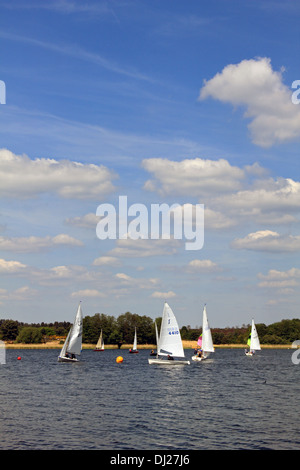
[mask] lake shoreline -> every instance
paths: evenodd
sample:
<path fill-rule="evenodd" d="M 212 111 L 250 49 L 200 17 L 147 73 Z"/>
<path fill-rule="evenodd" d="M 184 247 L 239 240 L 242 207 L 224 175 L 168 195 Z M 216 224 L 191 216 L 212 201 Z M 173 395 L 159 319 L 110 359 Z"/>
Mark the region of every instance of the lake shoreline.
<path fill-rule="evenodd" d="M 14 343 L 5 342 L 5 349 L 62 349 L 62 344 L 58 341 L 50 341 L 52 342 L 40 343 L 36 344 Z M 220 345 L 213 345 L 217 349 L 245 349 L 247 346 L 244 344 L 224 344 Z M 291 349 L 293 345 L 289 344 L 278 344 L 276 345 L 264 344 L 260 346 L 263 349 Z M 119 349 L 117 345 L 106 345 L 105 349 L 119 350 L 122 351 L 128 350 L 132 348 L 132 344 L 123 344 Z M 197 341 L 183 341 L 183 345 L 184 349 L 195 349 L 197 346 Z M 152 350 L 152 349 L 156 350 L 156 345 L 142 344 L 144 345 L 138 345 L 138 350 Z M 82 346 L 82 350 L 91 350 L 95 349 L 96 345 L 94 344 L 88 344 L 84 343 Z"/>

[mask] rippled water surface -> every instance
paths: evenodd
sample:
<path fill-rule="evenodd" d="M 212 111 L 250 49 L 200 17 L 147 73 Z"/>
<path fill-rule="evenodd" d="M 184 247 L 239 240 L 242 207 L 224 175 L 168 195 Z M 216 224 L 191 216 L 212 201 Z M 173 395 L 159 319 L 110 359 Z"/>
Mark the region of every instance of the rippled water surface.
<path fill-rule="evenodd" d="M 128 351 L 107 350 L 103 352 L 83 350 L 81 363 L 75 364 L 57 363 L 57 350 L 6 350 L 6 364 L 0 366 L 0 399 L 1 449 L 34 449 L 165 450 L 236 449 L 300 449 L 299 409 L 299 393 L 300 365 L 294 365 L 291 360 L 292 350 L 263 350 L 254 357 L 246 357 L 241 349 L 220 349 L 205 362 L 173 367 L 148 365 L 149 350 L 141 350 L 139 354 L 131 355 Z M 116 364 L 116 358 L 120 354 L 124 359 L 123 364 Z M 191 357 L 193 352 L 187 349 L 186 356 Z"/>

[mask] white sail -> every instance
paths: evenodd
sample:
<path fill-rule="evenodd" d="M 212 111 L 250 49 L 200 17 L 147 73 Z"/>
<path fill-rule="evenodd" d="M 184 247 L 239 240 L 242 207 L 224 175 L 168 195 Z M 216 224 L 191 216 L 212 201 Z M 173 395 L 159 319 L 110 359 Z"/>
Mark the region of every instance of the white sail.
<path fill-rule="evenodd" d="M 137 350 L 137 334 L 136 329 L 135 327 L 135 332 L 133 346 L 133 350 Z"/>
<path fill-rule="evenodd" d="M 172 310 L 169 305 L 165 301 L 164 307 L 161 326 L 160 335 L 157 349 L 158 355 L 169 356 L 167 355 L 178 357 L 185 357 L 180 333 L 177 321 L 175 316 Z"/>
<path fill-rule="evenodd" d="M 81 353 L 82 343 L 82 338 L 83 320 L 81 308 L 81 304 L 79 304 L 75 319 L 75 320 L 71 329 L 69 343 L 67 346 L 67 352 L 73 354 L 78 355 Z"/>
<path fill-rule="evenodd" d="M 259 350 L 261 350 L 260 343 L 258 335 L 255 324 L 253 318 L 252 320 L 251 336 L 250 343 L 250 351 Z"/>
<path fill-rule="evenodd" d="M 155 326 L 156 340 L 157 347 L 158 349 L 159 338 L 157 326 L 156 322 L 155 321 Z"/>
<path fill-rule="evenodd" d="M 98 341 L 96 345 L 96 349 L 104 349 L 104 343 L 102 333 L 102 329 L 98 340 Z"/>
<path fill-rule="evenodd" d="M 214 348 L 212 338 L 211 332 L 208 321 L 206 309 L 206 305 L 205 304 L 203 311 L 202 333 L 202 350 L 205 352 L 214 352 Z"/>
<path fill-rule="evenodd" d="M 70 332 L 71 334 L 71 329 L 70 329 L 67 336 L 63 346 L 60 353 L 59 357 L 65 357 L 67 348 L 69 342 Z"/>

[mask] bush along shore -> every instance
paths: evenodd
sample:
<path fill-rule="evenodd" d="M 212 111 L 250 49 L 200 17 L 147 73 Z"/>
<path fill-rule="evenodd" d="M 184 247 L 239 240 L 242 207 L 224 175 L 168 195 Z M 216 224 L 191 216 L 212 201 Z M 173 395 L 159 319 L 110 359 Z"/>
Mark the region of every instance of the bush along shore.
<path fill-rule="evenodd" d="M 97 342 L 102 329 L 105 348 L 120 348 L 132 347 L 135 328 L 137 329 L 137 341 L 140 349 L 154 348 L 156 343 L 155 324 L 151 317 L 126 312 L 117 318 L 103 314 L 98 313 L 93 316 L 85 316 L 83 320 L 83 344 L 85 349 L 92 348 Z M 20 347 L 24 345 L 45 348 L 59 348 L 63 343 L 71 326 L 70 322 L 63 322 L 27 324 L 13 320 L 1 319 L 0 324 L 0 340 L 4 341 L 7 347 Z M 267 346 L 290 347 L 294 341 L 300 340 L 300 319 L 288 319 L 268 325 L 261 323 L 255 323 L 262 348 Z M 245 347 L 251 329 L 250 324 L 239 327 L 211 328 L 213 341 L 215 347 Z M 193 348 L 203 328 L 191 328 L 188 324 L 180 329 L 182 339 L 187 348 Z M 157 317 L 155 321 L 159 331 L 161 322 L 161 317 Z"/>

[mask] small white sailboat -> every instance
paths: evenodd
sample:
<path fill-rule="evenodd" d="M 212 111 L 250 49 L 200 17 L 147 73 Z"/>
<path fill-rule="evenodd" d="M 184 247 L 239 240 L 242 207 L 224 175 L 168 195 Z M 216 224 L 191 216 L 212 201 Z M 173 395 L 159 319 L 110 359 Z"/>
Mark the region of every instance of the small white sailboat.
<path fill-rule="evenodd" d="M 133 348 L 131 349 L 129 349 L 129 353 L 138 353 L 139 351 L 137 349 L 137 332 L 135 327 L 135 333 L 134 337 Z"/>
<path fill-rule="evenodd" d="M 255 324 L 253 318 L 252 320 L 251 332 L 250 334 L 247 343 L 250 349 L 251 350 L 245 350 L 245 354 L 248 356 L 253 356 L 257 350 L 261 350 L 260 343 L 258 335 Z"/>
<path fill-rule="evenodd" d="M 182 342 L 180 332 L 176 318 L 170 306 L 165 301 L 163 312 L 160 333 L 157 345 L 157 355 L 148 359 L 149 364 L 180 365 L 190 364 L 190 361 L 184 360 L 185 357 Z M 184 358 L 184 359 L 176 359 L 174 358 Z"/>
<path fill-rule="evenodd" d="M 78 362 L 78 358 L 76 356 L 81 354 L 82 342 L 83 319 L 81 307 L 81 303 L 79 303 L 78 309 L 75 318 L 74 322 L 68 334 L 59 356 L 58 357 L 58 362 Z"/>
<path fill-rule="evenodd" d="M 98 341 L 94 350 L 95 351 L 104 351 L 104 342 L 102 334 L 102 328 L 100 334 Z"/>
<path fill-rule="evenodd" d="M 212 336 L 208 321 L 206 309 L 206 305 L 205 305 L 203 310 L 202 329 L 202 338 L 200 337 L 198 338 L 198 342 L 199 350 L 192 358 L 192 360 L 197 361 L 201 361 L 205 359 L 209 356 L 210 353 L 215 351 L 213 345 Z"/>

